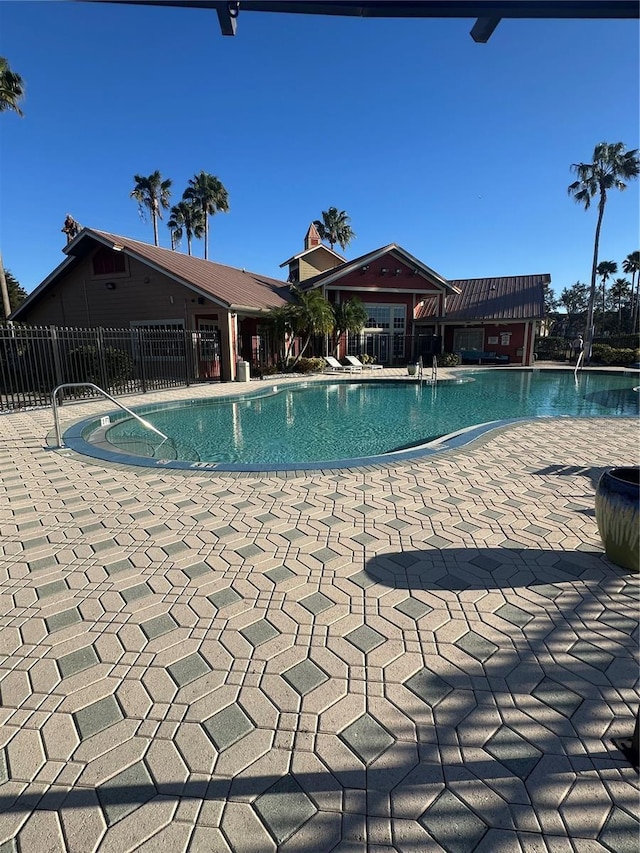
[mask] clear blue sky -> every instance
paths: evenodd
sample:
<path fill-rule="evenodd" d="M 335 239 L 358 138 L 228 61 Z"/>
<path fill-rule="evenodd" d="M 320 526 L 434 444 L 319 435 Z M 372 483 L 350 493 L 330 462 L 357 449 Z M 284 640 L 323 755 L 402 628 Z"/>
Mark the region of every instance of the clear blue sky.
<path fill-rule="evenodd" d="M 131 194 L 134 173 L 147 175 L 156 169 L 173 180 L 173 203 L 179 201 L 188 179 L 201 169 L 217 175 L 229 191 L 230 213 L 212 218 L 209 258 L 280 278 L 279 263 L 302 249 L 305 230 L 330 205 L 347 211 L 357 238 L 345 252 L 351 258 L 395 241 L 447 278 L 550 272 L 556 293 L 578 280 L 589 281 L 596 210 L 585 212 L 567 196 L 571 163 L 589 160 L 596 143 L 622 141 L 630 148 L 639 147 L 638 28 L 636 21 L 503 20 L 486 46 L 470 39 L 471 19 L 393 20 L 241 13 L 236 38 L 222 37 L 214 11 L 74 2 L 0 2 L 0 51 L 26 82 L 25 117 L 0 114 L 2 248 L 4 263 L 29 292 L 64 258 L 61 228 L 67 211 L 82 224 L 153 243 L 152 225 L 141 221 Z M 612 193 L 605 213 L 600 258 L 620 262 L 639 245 L 638 181 L 624 193 Z M 170 247 L 165 216 L 160 226 L 161 246 Z M 196 241 L 194 254 L 203 254 L 202 241 Z"/>

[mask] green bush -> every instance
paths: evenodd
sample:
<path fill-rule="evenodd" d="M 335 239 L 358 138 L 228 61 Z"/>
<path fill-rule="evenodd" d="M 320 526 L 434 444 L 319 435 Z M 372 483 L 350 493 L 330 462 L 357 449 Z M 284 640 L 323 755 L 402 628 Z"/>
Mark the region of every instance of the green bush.
<path fill-rule="evenodd" d="M 631 348 L 615 348 L 605 344 L 598 343 L 593 345 L 592 350 L 592 361 L 608 365 L 625 366 L 640 361 L 640 350 Z"/>
<path fill-rule="evenodd" d="M 450 367 L 459 365 L 461 361 L 460 357 L 458 354 L 450 352 L 444 352 L 437 355 L 437 365 L 440 367 Z"/>
<path fill-rule="evenodd" d="M 367 353 L 362 353 L 358 355 L 358 358 L 363 365 L 372 364 L 376 362 L 375 356 L 371 355 Z"/>
<path fill-rule="evenodd" d="M 69 352 L 68 357 L 72 382 L 89 382 L 100 386 L 104 383 L 109 387 L 123 384 L 130 380 L 134 377 L 133 361 L 127 352 L 113 347 L 105 347 L 102 351 L 102 359 L 97 346 L 87 345 Z"/>
<path fill-rule="evenodd" d="M 322 358 L 315 358 L 301 358 L 297 363 L 289 365 L 292 372 L 305 374 L 308 373 L 319 372 L 324 369 L 325 363 Z"/>

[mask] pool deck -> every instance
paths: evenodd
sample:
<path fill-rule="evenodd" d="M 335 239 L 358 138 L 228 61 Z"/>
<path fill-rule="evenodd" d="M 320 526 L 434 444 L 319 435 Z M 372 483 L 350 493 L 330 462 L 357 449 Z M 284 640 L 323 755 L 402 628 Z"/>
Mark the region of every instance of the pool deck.
<path fill-rule="evenodd" d="M 594 487 L 607 467 L 639 464 L 638 424 L 629 419 L 546 419 L 507 426 L 458 449 L 419 459 L 349 470 L 232 473 L 159 470 L 111 464 L 54 448 L 51 409 L 0 414 L 0 853 L 229 853 L 440 853 L 636 853 L 640 828 L 638 775 L 612 740 L 632 734 L 638 703 L 638 575 L 629 574 L 605 558 L 594 518 Z M 210 385 L 121 399 L 127 405 L 239 392 L 240 385 Z M 101 401 L 63 405 L 62 426 L 113 407 Z"/>

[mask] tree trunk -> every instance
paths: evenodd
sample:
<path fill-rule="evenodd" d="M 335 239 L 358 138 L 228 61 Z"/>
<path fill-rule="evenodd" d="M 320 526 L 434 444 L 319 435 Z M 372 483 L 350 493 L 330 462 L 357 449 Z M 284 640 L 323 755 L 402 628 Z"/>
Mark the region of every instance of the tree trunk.
<path fill-rule="evenodd" d="M 204 247 L 204 259 L 207 260 L 208 258 L 208 235 L 209 231 L 208 224 L 208 216 L 205 210 L 204 225 L 204 240 L 205 244 Z"/>
<path fill-rule="evenodd" d="M 153 226 L 154 232 L 154 240 L 155 246 L 159 246 L 159 240 L 158 229 L 157 216 L 155 211 L 152 211 Z"/>
<path fill-rule="evenodd" d="M 593 323 L 593 318 L 596 293 L 596 271 L 598 263 L 598 259 L 600 232 L 606 201 L 606 191 L 601 188 L 600 199 L 598 207 L 598 217 L 595 235 L 589 299 L 587 317 L 587 326 L 585 338 L 585 363 L 589 365 L 591 358 L 594 334 Z"/>
<path fill-rule="evenodd" d="M 8 320 L 11 310 L 7 284 L 3 266 L 1 252 L 0 253 L 0 289 L 5 319 Z"/>
<path fill-rule="evenodd" d="M 191 239 L 191 235 L 189 234 L 187 235 L 188 249 L 188 255 L 191 256 L 192 250 Z"/>

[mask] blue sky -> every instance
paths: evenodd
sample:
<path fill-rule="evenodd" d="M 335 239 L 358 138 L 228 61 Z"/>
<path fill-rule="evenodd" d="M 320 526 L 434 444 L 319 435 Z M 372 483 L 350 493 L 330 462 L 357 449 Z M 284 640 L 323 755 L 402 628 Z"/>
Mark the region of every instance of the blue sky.
<path fill-rule="evenodd" d="M 153 243 L 152 224 L 141 221 L 131 194 L 134 173 L 147 175 L 156 169 L 174 181 L 172 203 L 179 201 L 189 178 L 202 169 L 218 176 L 229 192 L 230 212 L 211 221 L 210 259 L 280 278 L 279 264 L 301 249 L 308 224 L 331 205 L 347 211 L 357 238 L 345 252 L 351 258 L 395 241 L 447 278 L 550 272 L 556 293 L 578 280 L 589 281 L 596 209 L 586 213 L 567 196 L 571 163 L 589 160 L 596 143 L 622 141 L 630 148 L 639 147 L 638 28 L 636 21 L 503 20 L 486 46 L 473 43 L 469 35 L 472 19 L 393 20 L 240 13 L 236 38 L 222 37 L 214 11 L 72 2 L 0 2 L 0 53 L 25 80 L 24 119 L 8 113 L 0 115 L 1 197 L 1 243 L 4 263 L 29 292 L 64 258 L 62 224 L 68 211 L 82 224 Z M 638 181 L 625 192 L 610 195 L 603 228 L 600 259 L 621 261 L 639 244 Z M 170 247 L 166 216 L 160 227 L 161 246 Z M 202 242 L 196 240 L 194 254 L 203 255 Z"/>

